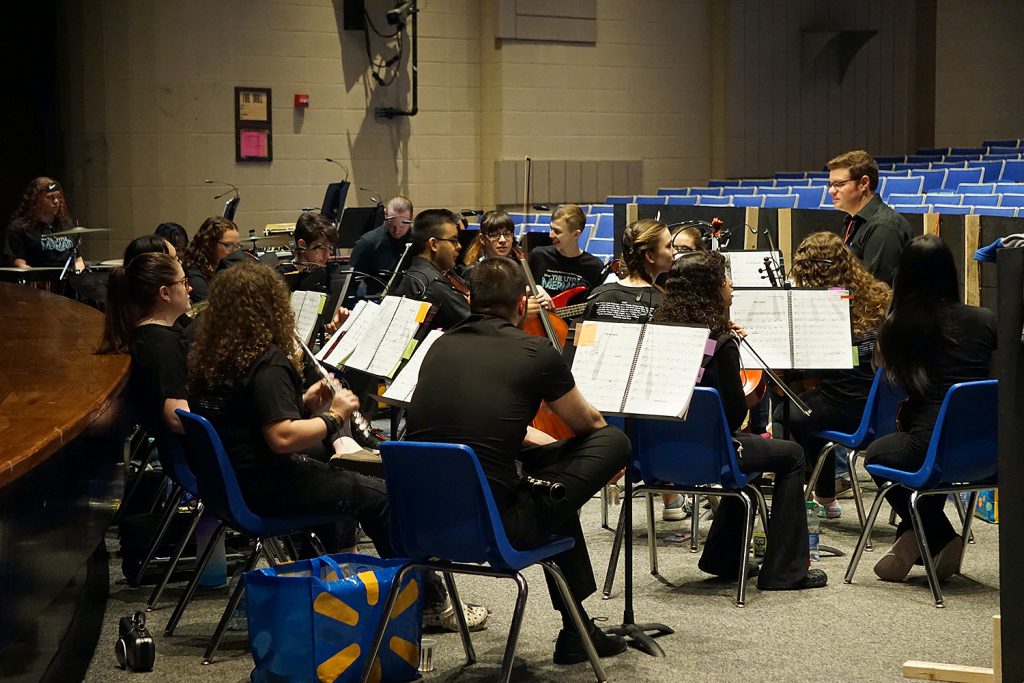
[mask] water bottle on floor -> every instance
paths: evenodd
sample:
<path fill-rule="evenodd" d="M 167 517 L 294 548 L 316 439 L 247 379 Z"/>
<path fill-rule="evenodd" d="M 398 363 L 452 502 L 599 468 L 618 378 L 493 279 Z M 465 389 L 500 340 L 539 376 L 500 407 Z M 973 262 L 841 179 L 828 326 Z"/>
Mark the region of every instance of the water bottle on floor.
<path fill-rule="evenodd" d="M 818 504 L 813 501 L 807 501 L 805 504 L 806 510 L 808 531 L 810 560 L 811 562 L 820 560 L 819 542 L 820 532 L 820 519 L 818 515 Z"/>

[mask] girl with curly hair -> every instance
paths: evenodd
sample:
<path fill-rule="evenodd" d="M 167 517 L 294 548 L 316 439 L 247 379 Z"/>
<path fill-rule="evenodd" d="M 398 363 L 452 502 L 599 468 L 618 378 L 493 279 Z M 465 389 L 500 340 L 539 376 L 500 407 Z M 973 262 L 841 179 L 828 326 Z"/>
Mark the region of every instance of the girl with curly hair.
<path fill-rule="evenodd" d="M 853 432 L 860 423 L 874 376 L 872 360 L 878 328 L 885 316 L 891 297 L 890 288 L 870 274 L 837 234 L 830 232 L 816 232 L 804 239 L 794 254 L 792 277 L 797 287 L 818 288 L 842 288 L 850 291 L 853 344 L 857 347 L 859 363 L 852 369 L 816 372 L 817 385 L 801 394 L 801 399 L 812 408 L 812 416 L 807 416 L 798 410 L 789 410 L 788 427 L 791 435 L 803 448 L 808 467 L 813 467 L 826 441 L 813 435 L 817 431 L 828 429 Z M 828 518 L 838 518 L 842 513 L 836 498 L 836 464 L 834 452 L 829 451 L 815 487 L 815 501 L 822 505 Z M 775 422 L 783 422 L 784 413 L 781 405 L 776 409 Z"/>
<path fill-rule="evenodd" d="M 215 215 L 205 220 L 182 255 L 181 260 L 192 287 L 192 298 L 194 303 L 205 301 L 209 294 L 210 283 L 220 264 L 228 255 L 241 249 L 241 238 L 236 225 L 229 219 Z"/>
<path fill-rule="evenodd" d="M 72 228 L 73 224 L 61 186 L 58 182 L 48 177 L 38 177 L 30 182 L 23 193 L 22 198 L 7 227 L 3 246 L 4 254 L 12 267 L 59 267 L 64 265 L 74 248 L 74 241 L 68 236 L 55 237 L 50 234 Z M 81 256 L 76 256 L 74 266 L 76 272 L 84 269 L 85 265 Z"/>
<path fill-rule="evenodd" d="M 244 261 L 218 275 L 211 288 L 208 309 L 188 356 L 190 401 L 195 411 L 209 419 L 221 437 L 237 476 L 245 502 L 258 514 L 273 516 L 318 516 L 351 510 L 383 558 L 394 555 L 389 539 L 387 508 L 383 482 L 345 470 L 332 468 L 306 454 L 331 444 L 359 403 L 354 393 L 336 386 L 334 392 L 321 380 L 303 392 L 299 350 L 293 336 L 294 318 L 289 302 L 289 292 L 279 274 L 267 266 Z M 355 546 L 355 527 L 339 524 L 334 546 L 346 548 Z"/>
<path fill-rule="evenodd" d="M 775 472 L 775 483 L 765 559 L 757 574 L 760 590 L 784 590 L 823 587 L 828 577 L 819 569 L 809 570 L 808 532 L 803 497 L 804 462 L 802 449 L 794 442 L 768 440 L 739 430 L 747 411 L 740 371 L 740 355 L 737 339 L 731 332 L 729 311 L 732 301 L 732 284 L 727 274 L 724 257 L 716 252 L 697 251 L 681 255 L 667 274 L 665 302 L 655 310 L 654 322 L 683 323 L 707 326 L 717 344 L 714 353 L 705 368 L 699 385 L 718 390 L 732 436 L 742 447 L 742 456 L 738 461 L 743 472 Z M 698 565 L 703 572 L 736 579 L 738 570 L 735 561 L 743 543 L 745 520 L 744 505 L 735 497 L 722 497 Z"/>

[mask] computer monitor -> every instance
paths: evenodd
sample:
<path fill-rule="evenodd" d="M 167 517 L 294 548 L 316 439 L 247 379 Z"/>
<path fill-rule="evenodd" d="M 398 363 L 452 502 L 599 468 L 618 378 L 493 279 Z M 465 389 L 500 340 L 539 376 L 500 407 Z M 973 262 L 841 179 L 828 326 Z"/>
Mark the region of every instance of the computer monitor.
<path fill-rule="evenodd" d="M 321 210 L 321 214 L 334 224 L 338 224 L 339 218 L 344 210 L 347 193 L 351 185 L 349 181 L 343 181 L 336 183 L 331 183 L 327 186 Z"/>

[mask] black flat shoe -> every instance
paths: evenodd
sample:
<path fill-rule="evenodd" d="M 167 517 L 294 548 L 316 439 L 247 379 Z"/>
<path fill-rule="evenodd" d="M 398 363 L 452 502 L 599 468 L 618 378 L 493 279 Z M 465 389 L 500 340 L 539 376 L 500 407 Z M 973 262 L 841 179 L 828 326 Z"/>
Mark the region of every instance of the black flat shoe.
<path fill-rule="evenodd" d="M 827 575 L 823 570 L 817 569 L 809 569 L 806 576 L 795 584 L 774 586 L 758 585 L 759 590 L 797 590 L 826 587 L 827 583 Z"/>
<path fill-rule="evenodd" d="M 724 581 L 736 581 L 738 577 L 735 567 L 726 570 L 720 571 L 711 570 L 699 567 L 702 572 L 710 574 Z M 747 569 L 747 579 L 758 577 L 761 565 L 755 562 L 748 562 Z"/>
<path fill-rule="evenodd" d="M 560 665 L 569 665 L 584 662 L 588 660 L 585 648 L 579 635 L 575 629 L 561 629 L 558 636 L 553 657 L 554 663 Z M 606 657 L 619 654 L 627 649 L 627 641 L 621 636 L 608 634 L 594 624 L 592 619 L 589 625 L 590 636 L 599 657 Z"/>

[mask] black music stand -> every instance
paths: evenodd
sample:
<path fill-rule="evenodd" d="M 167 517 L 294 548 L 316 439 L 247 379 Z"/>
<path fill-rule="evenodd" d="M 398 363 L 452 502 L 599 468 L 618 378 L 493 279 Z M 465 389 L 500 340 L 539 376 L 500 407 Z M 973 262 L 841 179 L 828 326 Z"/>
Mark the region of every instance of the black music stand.
<path fill-rule="evenodd" d="M 623 621 L 622 625 L 603 629 L 608 633 L 628 638 L 631 645 L 651 656 L 658 657 L 665 657 L 665 652 L 648 632 L 653 632 L 657 635 L 668 635 L 675 632 L 672 628 L 658 622 L 636 623 L 633 605 L 633 593 L 632 554 L 633 542 L 632 519 L 632 493 L 633 489 L 632 474 L 632 460 L 626 466 L 624 478 L 623 522 L 622 527 L 624 535 L 625 558 L 624 563 L 624 604 Z M 622 415 L 625 419 L 626 434 L 632 432 L 633 415 Z M 608 599 L 609 594 L 603 594 L 603 599 Z"/>
<path fill-rule="evenodd" d="M 321 209 L 321 214 L 336 226 L 338 226 L 344 209 L 348 191 L 351 185 L 350 181 L 342 181 L 335 183 L 331 183 L 327 186 Z"/>

